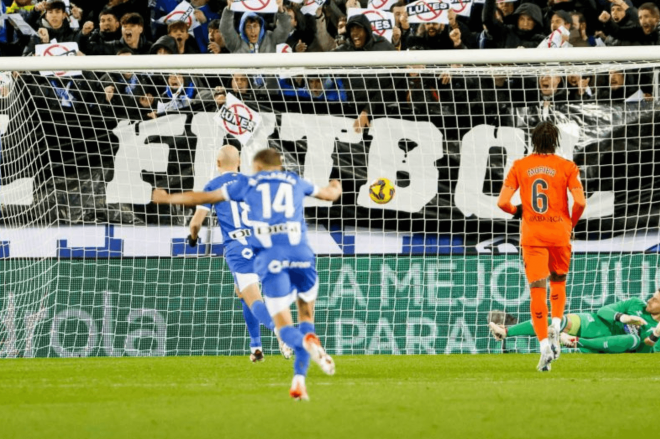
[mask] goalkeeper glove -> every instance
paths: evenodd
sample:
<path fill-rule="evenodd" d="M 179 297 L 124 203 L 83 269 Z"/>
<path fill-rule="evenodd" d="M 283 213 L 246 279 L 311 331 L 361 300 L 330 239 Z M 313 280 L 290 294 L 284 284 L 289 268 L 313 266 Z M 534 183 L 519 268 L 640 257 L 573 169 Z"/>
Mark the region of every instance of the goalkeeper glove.
<path fill-rule="evenodd" d="M 199 239 L 198 237 L 194 238 L 191 237 L 193 236 L 189 234 L 186 239 L 188 245 L 193 248 L 197 246 L 198 240 Z"/>
<path fill-rule="evenodd" d="M 644 343 L 648 346 L 653 346 L 660 338 L 660 323 L 659 323 L 644 341 Z"/>
<path fill-rule="evenodd" d="M 628 315 L 626 314 L 619 313 L 615 315 L 615 320 L 619 321 L 624 324 L 629 324 L 638 326 L 642 326 L 647 324 L 647 322 L 643 319 L 641 317 Z"/>
<path fill-rule="evenodd" d="M 518 219 L 518 220 L 522 219 L 523 209 L 522 205 L 517 205 L 516 208 L 516 212 L 513 216 L 513 219 Z"/>

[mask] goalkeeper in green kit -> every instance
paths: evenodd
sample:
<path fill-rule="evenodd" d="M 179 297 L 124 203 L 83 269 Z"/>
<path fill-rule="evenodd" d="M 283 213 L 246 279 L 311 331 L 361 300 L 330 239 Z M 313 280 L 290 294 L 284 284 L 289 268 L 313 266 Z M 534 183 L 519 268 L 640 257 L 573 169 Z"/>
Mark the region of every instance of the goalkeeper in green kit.
<path fill-rule="evenodd" d="M 562 345 L 571 348 L 579 348 L 580 352 L 591 353 L 622 353 L 626 352 L 645 353 L 651 353 L 660 352 L 660 343 L 656 343 L 660 337 L 660 289 L 646 302 L 637 298 L 614 303 L 600 308 L 597 312 L 587 313 L 567 314 L 562 321 L 560 339 Z M 535 333 L 531 320 L 508 327 L 489 321 L 489 328 L 494 338 L 500 340 L 510 337 L 527 335 L 534 337 Z"/>

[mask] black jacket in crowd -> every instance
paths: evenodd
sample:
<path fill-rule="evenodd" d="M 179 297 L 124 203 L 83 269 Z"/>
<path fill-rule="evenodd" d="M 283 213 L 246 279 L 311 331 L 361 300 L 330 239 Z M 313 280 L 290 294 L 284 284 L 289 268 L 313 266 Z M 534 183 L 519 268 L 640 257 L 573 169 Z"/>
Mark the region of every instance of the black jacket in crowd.
<path fill-rule="evenodd" d="M 488 33 L 492 39 L 496 48 L 516 48 L 521 46 L 527 48 L 535 48 L 543 41 L 546 36 L 544 29 L 543 17 L 541 9 L 536 5 L 532 3 L 523 3 L 516 9 L 512 15 L 516 25 L 509 25 L 501 23 L 495 18 L 496 0 L 486 0 L 483 11 L 482 19 Z M 529 15 L 535 23 L 535 27 L 530 31 L 525 31 L 521 30 L 517 27 L 517 17 L 522 14 Z"/>

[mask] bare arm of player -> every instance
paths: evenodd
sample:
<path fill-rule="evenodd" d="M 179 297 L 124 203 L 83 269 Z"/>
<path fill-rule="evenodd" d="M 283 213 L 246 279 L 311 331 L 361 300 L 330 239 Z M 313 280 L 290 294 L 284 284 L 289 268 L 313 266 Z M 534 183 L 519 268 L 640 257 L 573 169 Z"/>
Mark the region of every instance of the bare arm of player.
<path fill-rule="evenodd" d="M 190 206 L 194 206 L 204 204 L 212 204 L 225 201 L 220 189 L 210 192 L 192 192 L 194 191 L 172 194 L 168 194 L 164 189 L 155 189 L 152 193 L 152 201 L 156 204 L 169 204 Z"/>
<path fill-rule="evenodd" d="M 199 231 L 200 231 L 204 220 L 208 213 L 208 210 L 204 209 L 197 209 L 190 223 L 190 235 L 192 239 L 197 239 Z"/>
<path fill-rule="evenodd" d="M 498 200 L 497 204 L 500 209 L 507 213 L 514 215 L 516 214 L 518 208 L 512 204 L 511 205 L 511 200 L 516 191 L 517 190 L 506 186 L 502 186 L 502 188 Z"/>
<path fill-rule="evenodd" d="M 315 198 L 327 201 L 335 201 L 341 196 L 342 192 L 342 188 L 340 182 L 337 180 L 331 180 L 328 186 L 321 188 L 315 196 Z"/>
<path fill-rule="evenodd" d="M 578 222 L 586 207 L 586 199 L 583 191 L 581 187 L 571 189 L 571 191 L 574 201 L 571 218 L 572 226 L 574 229 Z"/>

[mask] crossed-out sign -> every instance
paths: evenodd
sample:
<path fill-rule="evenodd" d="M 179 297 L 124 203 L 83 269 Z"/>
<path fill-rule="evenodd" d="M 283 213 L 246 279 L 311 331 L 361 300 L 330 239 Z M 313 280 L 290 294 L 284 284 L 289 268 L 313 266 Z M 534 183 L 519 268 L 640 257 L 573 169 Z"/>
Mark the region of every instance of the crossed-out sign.
<path fill-rule="evenodd" d="M 418 0 L 406 6 L 409 23 L 426 23 L 433 22 L 447 24 L 449 23 L 447 10 L 453 9 L 457 15 L 465 16 L 469 16 L 471 12 L 472 0 Z"/>
<path fill-rule="evenodd" d="M 247 12 L 270 13 L 274 13 L 278 11 L 278 6 L 276 0 L 237 0 L 232 2 L 231 6 L 231 10 L 237 12 Z"/>
<path fill-rule="evenodd" d="M 398 0 L 369 0 L 368 5 L 368 9 L 372 9 L 379 10 L 389 11 L 394 4 L 398 2 Z"/>
<path fill-rule="evenodd" d="M 315 15 L 318 8 L 323 6 L 325 2 L 325 0 L 304 0 L 302 2 L 303 6 L 302 6 L 301 11 L 304 15 L 305 14 Z"/>
<path fill-rule="evenodd" d="M 193 6 L 186 1 L 182 1 L 182 2 L 178 4 L 176 8 L 172 10 L 169 14 L 159 20 L 159 22 L 164 23 L 170 23 L 180 21 L 184 22 L 187 24 L 190 31 L 196 29 L 200 24 L 194 14 L 195 10 Z"/>
<path fill-rule="evenodd" d="M 40 44 L 35 46 L 35 56 L 76 56 L 78 51 L 78 44 L 74 42 L 66 42 L 62 43 L 53 42 L 46 44 Z M 82 75 L 82 71 L 62 71 L 58 72 L 48 71 L 41 71 L 40 74 L 44 76 L 49 76 L 53 75 L 60 76 L 77 76 Z"/>
<path fill-rule="evenodd" d="M 392 37 L 394 25 L 394 15 L 390 12 L 388 12 L 370 9 L 355 8 L 347 9 L 347 16 L 349 20 L 353 16 L 363 14 L 369 19 L 374 34 L 386 38 L 388 41 L 392 42 Z"/>
<path fill-rule="evenodd" d="M 244 145 L 248 142 L 260 124 L 261 118 L 258 112 L 251 109 L 240 100 L 230 93 L 227 93 L 226 101 L 216 114 L 214 118 L 215 122 L 226 132 L 234 136 Z"/>

